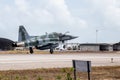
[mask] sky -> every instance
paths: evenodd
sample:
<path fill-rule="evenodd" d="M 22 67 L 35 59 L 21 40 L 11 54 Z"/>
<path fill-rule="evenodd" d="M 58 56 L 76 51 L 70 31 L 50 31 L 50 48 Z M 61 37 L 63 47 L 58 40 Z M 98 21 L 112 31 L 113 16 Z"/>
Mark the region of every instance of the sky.
<path fill-rule="evenodd" d="M 24 25 L 26 29 L 30 35 L 42 35 L 46 33 L 56 32 L 60 32 L 64 33 L 67 31 L 71 32 L 69 33 L 68 34 L 76 36 L 78 36 L 80 37 L 69 42 L 82 43 L 95 43 L 97 39 L 98 44 L 99 43 L 115 43 L 120 41 L 120 35 L 119 37 L 120 29 L 120 0 L 0 0 L 0 37 L 5 38 L 7 38 L 16 41 L 18 40 L 18 31 L 19 25 Z"/>

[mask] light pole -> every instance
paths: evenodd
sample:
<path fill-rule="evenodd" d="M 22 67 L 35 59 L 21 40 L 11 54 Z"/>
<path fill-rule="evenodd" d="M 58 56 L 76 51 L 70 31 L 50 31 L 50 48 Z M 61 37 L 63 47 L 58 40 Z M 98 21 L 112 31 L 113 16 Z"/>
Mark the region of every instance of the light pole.
<path fill-rule="evenodd" d="M 96 30 L 96 43 L 98 43 L 98 30 Z"/>

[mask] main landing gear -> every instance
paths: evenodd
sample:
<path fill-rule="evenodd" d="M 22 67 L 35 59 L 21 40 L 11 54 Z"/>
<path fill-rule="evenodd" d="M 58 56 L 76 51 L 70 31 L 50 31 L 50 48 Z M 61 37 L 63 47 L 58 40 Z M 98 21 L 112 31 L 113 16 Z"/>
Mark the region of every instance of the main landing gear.
<path fill-rule="evenodd" d="M 52 55 L 54 51 L 52 50 L 54 49 L 50 49 L 50 52 Z"/>
<path fill-rule="evenodd" d="M 32 47 L 29 47 L 29 51 L 32 55 L 34 52 Z"/>
<path fill-rule="evenodd" d="M 29 47 L 29 51 L 32 55 L 34 52 L 32 47 Z M 51 47 L 49 52 L 50 52 L 52 55 L 54 51 L 53 48 L 52 49 Z"/>

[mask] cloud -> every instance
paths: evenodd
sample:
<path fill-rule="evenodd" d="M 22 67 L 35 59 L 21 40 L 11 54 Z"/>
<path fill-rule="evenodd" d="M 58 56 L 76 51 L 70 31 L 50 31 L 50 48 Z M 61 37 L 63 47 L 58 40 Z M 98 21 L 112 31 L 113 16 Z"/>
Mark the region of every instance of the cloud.
<path fill-rule="evenodd" d="M 26 12 L 27 8 L 28 10 L 28 5 L 26 1 L 27 0 L 15 0 L 15 5 L 19 8 L 17 9 L 23 11 L 21 12 Z"/>
<path fill-rule="evenodd" d="M 113 24 L 110 26 L 115 27 L 119 27 L 120 25 L 119 20 L 120 22 L 120 8 L 116 6 L 118 5 L 116 4 L 113 6 L 109 6 L 106 10 L 105 15 L 106 21 L 108 25 L 111 24 Z"/>
<path fill-rule="evenodd" d="M 118 4 L 120 4 L 120 1 L 116 0 L 99 0 L 101 1 L 97 0 L 92 0 L 94 5 L 95 9 L 93 9 L 94 13 L 99 12 L 98 15 L 98 16 L 103 15 L 100 17 L 103 17 L 104 21 L 104 23 L 106 23 L 110 21 L 111 22 L 115 25 L 119 23 L 115 23 L 119 21 L 120 17 L 120 7 L 118 7 Z M 94 16 L 94 18 L 95 18 L 95 17 Z M 115 26 L 114 25 L 114 27 L 115 27 Z"/>
<path fill-rule="evenodd" d="M 77 32 L 81 32 L 78 34 L 80 35 L 80 39 L 78 39 L 82 42 L 95 42 L 96 34 L 95 32 L 97 28 L 99 31 L 99 41 L 102 42 L 115 42 L 119 41 L 119 39 L 116 35 L 115 37 L 116 34 L 117 36 L 120 31 L 120 26 L 119 28 L 120 24 L 119 22 L 120 16 L 120 1 L 118 0 L 89 0 L 91 1 L 87 0 L 78 0 L 74 1 L 70 0 L 66 0 L 69 8 L 72 13 L 72 15 L 73 15 L 79 19 L 83 19 L 86 23 L 87 24 L 85 28 L 86 29 L 81 29 L 83 28 L 79 27 L 79 31 Z"/>
<path fill-rule="evenodd" d="M 114 34 L 114 35 L 116 34 L 112 32 L 109 32 L 114 30 L 115 33 L 118 30 L 120 31 L 120 27 L 119 29 L 120 23 L 119 24 L 120 18 L 120 1 L 118 0 L 34 0 L 36 1 L 30 0 L 13 0 L 11 1 L 0 1 L 1 2 L 0 9 L 1 9 L 0 14 L 0 34 L 6 35 L 4 34 L 3 34 L 9 27 L 9 32 L 7 32 L 8 38 L 15 40 L 17 40 L 18 26 L 22 24 L 23 26 L 24 24 L 26 28 L 30 34 L 36 35 L 36 34 L 40 35 L 45 33 L 46 32 L 64 32 L 68 31 L 72 32 L 69 34 L 72 34 L 80 36 L 79 41 L 84 42 L 94 42 L 95 40 L 95 31 L 96 29 L 101 30 L 106 30 L 105 34 L 104 32 L 98 35 L 102 35 L 106 34 L 106 36 L 109 36 L 108 34 Z M 4 27 L 4 28 L 2 27 L 3 25 Z M 111 36 L 111 37 L 115 37 L 113 36 Z M 88 39 L 89 37 L 89 41 Z"/>
<path fill-rule="evenodd" d="M 17 5 L 19 11 L 17 11 L 17 15 L 20 22 L 21 23 L 28 24 L 32 26 L 34 25 L 35 26 L 43 26 L 47 28 L 47 29 L 51 29 L 48 31 L 59 31 L 57 30 L 61 31 L 65 29 L 63 28 L 72 28 L 77 27 L 75 28 L 84 27 L 87 25 L 85 21 L 72 15 L 68 8 L 67 3 L 66 5 L 65 0 L 57 0 L 59 1 L 53 0 L 46 0 L 42 2 L 43 1 L 35 1 L 38 3 L 45 4 L 42 6 L 38 4 L 36 6 L 32 7 L 32 5 L 35 5 L 34 1 L 23 0 L 19 2 L 19 0 L 15 0 L 15 4 Z M 61 30 L 57 28 L 60 27 L 61 27 Z M 50 28 L 53 27 L 52 29 Z"/>

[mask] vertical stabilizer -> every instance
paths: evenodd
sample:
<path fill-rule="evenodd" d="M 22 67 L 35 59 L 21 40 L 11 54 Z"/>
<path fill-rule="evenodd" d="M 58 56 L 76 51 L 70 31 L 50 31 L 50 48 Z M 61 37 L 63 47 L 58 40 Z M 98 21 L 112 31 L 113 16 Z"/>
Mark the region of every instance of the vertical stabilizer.
<path fill-rule="evenodd" d="M 19 25 L 19 29 L 18 40 L 19 42 L 24 41 L 28 39 L 29 39 L 29 35 L 23 25 L 21 25 L 20 27 Z"/>

